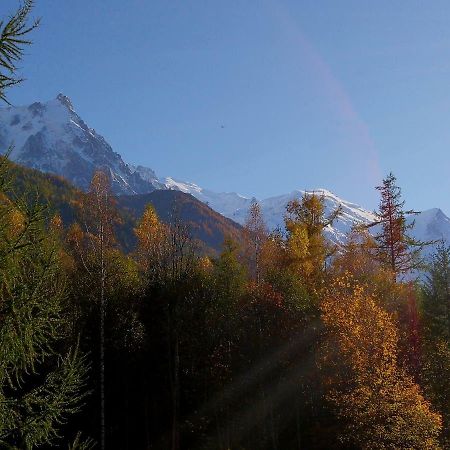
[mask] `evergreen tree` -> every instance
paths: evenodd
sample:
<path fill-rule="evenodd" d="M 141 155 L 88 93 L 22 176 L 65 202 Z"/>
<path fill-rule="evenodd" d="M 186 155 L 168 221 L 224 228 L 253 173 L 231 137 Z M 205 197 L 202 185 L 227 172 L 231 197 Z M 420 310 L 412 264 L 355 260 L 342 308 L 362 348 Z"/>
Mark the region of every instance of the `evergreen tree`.
<path fill-rule="evenodd" d="M 230 305 L 237 301 L 244 291 L 247 272 L 239 259 L 239 253 L 240 249 L 237 243 L 232 240 L 227 238 L 224 242 L 222 251 L 219 257 L 214 263 L 214 267 L 213 271 L 214 275 L 216 292 L 221 299 Z"/>
<path fill-rule="evenodd" d="M 425 325 L 428 329 L 430 335 L 440 338 L 450 343 L 450 248 L 441 243 L 437 248 L 437 250 L 432 259 L 428 279 L 424 287 L 424 293 L 423 308 Z"/>
<path fill-rule="evenodd" d="M 423 290 L 422 313 L 422 320 L 424 333 L 423 354 L 423 363 L 421 376 L 428 396 L 439 409 L 443 416 L 444 422 L 444 432 L 446 449 L 450 444 L 450 385 L 448 381 L 450 377 L 450 248 L 441 243 L 432 259 L 429 276 Z"/>

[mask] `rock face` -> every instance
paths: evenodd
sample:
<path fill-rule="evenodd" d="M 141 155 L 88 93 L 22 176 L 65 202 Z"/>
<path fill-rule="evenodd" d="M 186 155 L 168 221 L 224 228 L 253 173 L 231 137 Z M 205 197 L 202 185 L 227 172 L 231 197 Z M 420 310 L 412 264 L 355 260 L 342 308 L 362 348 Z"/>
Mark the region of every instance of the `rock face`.
<path fill-rule="evenodd" d="M 121 156 L 113 150 L 104 138 L 87 125 L 75 111 L 71 100 L 60 93 L 55 99 L 44 103 L 34 103 L 28 106 L 0 108 L 0 151 L 4 151 L 14 143 L 10 158 L 22 165 L 62 176 L 79 188 L 87 190 L 93 173 L 97 169 L 105 170 L 110 175 L 114 192 L 120 195 L 146 194 L 158 189 L 179 191 L 190 194 L 224 216 L 240 224 L 245 222 L 252 199 L 233 192 L 219 193 L 205 189 L 193 183 L 179 181 L 169 177 L 160 180 L 154 170 L 139 165 L 135 166 L 124 162 Z M 326 230 L 328 237 L 335 242 L 343 243 L 346 235 L 354 223 L 369 223 L 375 220 L 374 214 L 353 203 L 342 199 L 326 189 L 318 189 L 313 191 L 324 197 L 328 213 L 341 205 L 343 213 L 333 226 Z M 435 208 L 423 212 L 415 217 L 414 237 L 424 241 L 445 240 L 450 243 L 450 220 L 440 209 Z M 287 194 L 259 200 L 265 220 L 269 229 L 283 227 L 283 219 L 286 205 L 289 200 L 301 197 L 305 191 L 296 190 Z"/>
<path fill-rule="evenodd" d="M 104 138 L 87 125 L 75 111 L 69 98 L 59 93 L 56 99 L 43 103 L 34 103 L 28 106 L 4 108 L 0 109 L 0 144 L 4 150 L 13 145 L 10 157 L 15 161 L 25 166 L 37 169 L 41 171 L 61 175 L 82 189 L 87 189 L 93 173 L 96 169 L 103 169 L 110 175 L 114 192 L 118 194 L 124 194 L 147 193 L 162 187 L 156 178 L 146 177 L 145 179 L 131 166 L 125 163 L 119 154 L 114 151 Z"/>

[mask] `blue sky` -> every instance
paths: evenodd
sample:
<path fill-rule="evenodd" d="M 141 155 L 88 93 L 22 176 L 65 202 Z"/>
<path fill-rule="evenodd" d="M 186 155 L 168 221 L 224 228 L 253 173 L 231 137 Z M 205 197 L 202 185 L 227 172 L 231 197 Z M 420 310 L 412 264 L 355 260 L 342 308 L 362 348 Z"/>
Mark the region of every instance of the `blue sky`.
<path fill-rule="evenodd" d="M 216 191 L 234 191 L 263 198 L 297 189 L 324 187 L 349 200 L 374 209 L 378 196 L 373 188 L 390 169 L 396 174 L 409 207 L 420 209 L 438 206 L 450 214 L 450 3 L 446 1 L 274 1 L 244 1 L 76 0 L 36 0 L 35 16 L 42 16 L 42 25 L 34 34 L 34 45 L 28 49 L 21 71 L 28 81 L 10 92 L 10 100 L 17 105 L 54 98 L 59 91 L 68 95 L 85 121 L 103 135 L 127 161 L 149 166 L 160 174 L 194 182 Z M 16 0 L 2 0 L 1 15 L 13 10 Z"/>

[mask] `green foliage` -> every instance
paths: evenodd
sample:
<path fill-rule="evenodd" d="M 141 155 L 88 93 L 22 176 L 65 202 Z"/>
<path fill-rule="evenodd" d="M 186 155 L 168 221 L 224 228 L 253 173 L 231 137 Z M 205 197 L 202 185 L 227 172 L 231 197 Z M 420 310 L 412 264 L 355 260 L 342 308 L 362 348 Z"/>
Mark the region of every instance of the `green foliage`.
<path fill-rule="evenodd" d="M 60 355 L 55 348 L 64 336 L 63 304 L 66 296 L 65 279 L 58 260 L 58 252 L 54 241 L 48 237 L 44 227 L 45 221 L 45 210 L 40 206 L 21 199 L 11 201 L 6 194 L 8 182 L 8 165 L 4 159 L 0 165 L 0 365 L 0 443 L 14 445 L 28 449 L 56 440 L 61 427 L 72 414 L 79 411 L 84 395 L 87 367 L 85 360 L 76 349 Z"/>
<path fill-rule="evenodd" d="M 443 244 L 439 245 L 431 263 L 428 279 L 424 287 L 423 309 L 425 324 L 429 335 L 439 337 L 450 343 L 450 248 Z"/>
<path fill-rule="evenodd" d="M 239 247 L 235 242 L 229 239 L 225 239 L 223 250 L 219 257 L 214 264 L 214 276 L 216 289 L 219 296 L 225 298 L 229 305 L 238 300 L 239 296 L 243 293 L 246 277 L 246 270 L 239 260 Z"/>
<path fill-rule="evenodd" d="M 95 448 L 95 443 L 91 438 L 83 439 L 81 434 L 79 431 L 76 436 L 73 442 L 74 443 L 69 444 L 68 450 L 91 450 Z"/>
<path fill-rule="evenodd" d="M 429 397 L 442 413 L 444 421 L 444 433 L 446 444 L 450 446 L 450 383 L 446 382 L 450 379 L 450 248 L 440 243 L 432 260 L 428 279 L 423 287 L 422 316 L 424 332 L 423 341 L 423 353 L 422 378 L 425 389 Z"/>
<path fill-rule="evenodd" d="M 38 26 L 39 21 L 29 24 L 29 16 L 34 4 L 34 0 L 25 0 L 24 4 L 6 21 L 0 19 L 0 99 L 8 103 L 5 92 L 8 88 L 18 84 L 24 80 L 17 76 L 17 65 L 23 56 L 24 48 L 32 43 L 26 37 L 32 30 Z"/>

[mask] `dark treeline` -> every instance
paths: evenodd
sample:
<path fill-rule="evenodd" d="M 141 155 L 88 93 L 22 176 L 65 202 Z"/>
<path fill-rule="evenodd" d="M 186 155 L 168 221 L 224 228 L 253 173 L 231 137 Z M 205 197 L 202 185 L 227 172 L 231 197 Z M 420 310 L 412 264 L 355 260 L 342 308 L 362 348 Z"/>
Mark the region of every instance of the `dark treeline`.
<path fill-rule="evenodd" d="M 328 242 L 323 232 L 340 214 L 339 209 L 326 216 L 323 198 L 312 193 L 287 204 L 284 231 L 267 232 L 258 203 L 252 205 L 240 240 L 225 240 L 221 255 L 210 258 L 199 252 L 185 225 L 175 217 L 171 224 L 163 224 L 150 204 L 135 227 L 136 248 L 124 254 L 113 232 L 120 221 L 105 173 L 95 173 L 89 192 L 72 200 L 78 211 L 78 221 L 65 229 L 59 215 L 50 216 L 40 207 L 12 194 L 13 179 L 8 183 L 9 162 L 2 163 L 1 206 L 1 316 L 2 360 L 0 384 L 0 442 L 8 448 L 45 448 L 50 442 L 61 448 L 156 449 L 216 449 L 447 448 L 449 432 L 450 318 L 450 251 L 442 244 L 432 261 L 426 281 L 412 281 L 412 273 L 421 265 L 418 249 L 425 244 L 409 239 L 400 192 L 392 175 L 384 179 L 376 232 L 369 234 L 368 227 L 355 227 L 342 247 Z"/>

